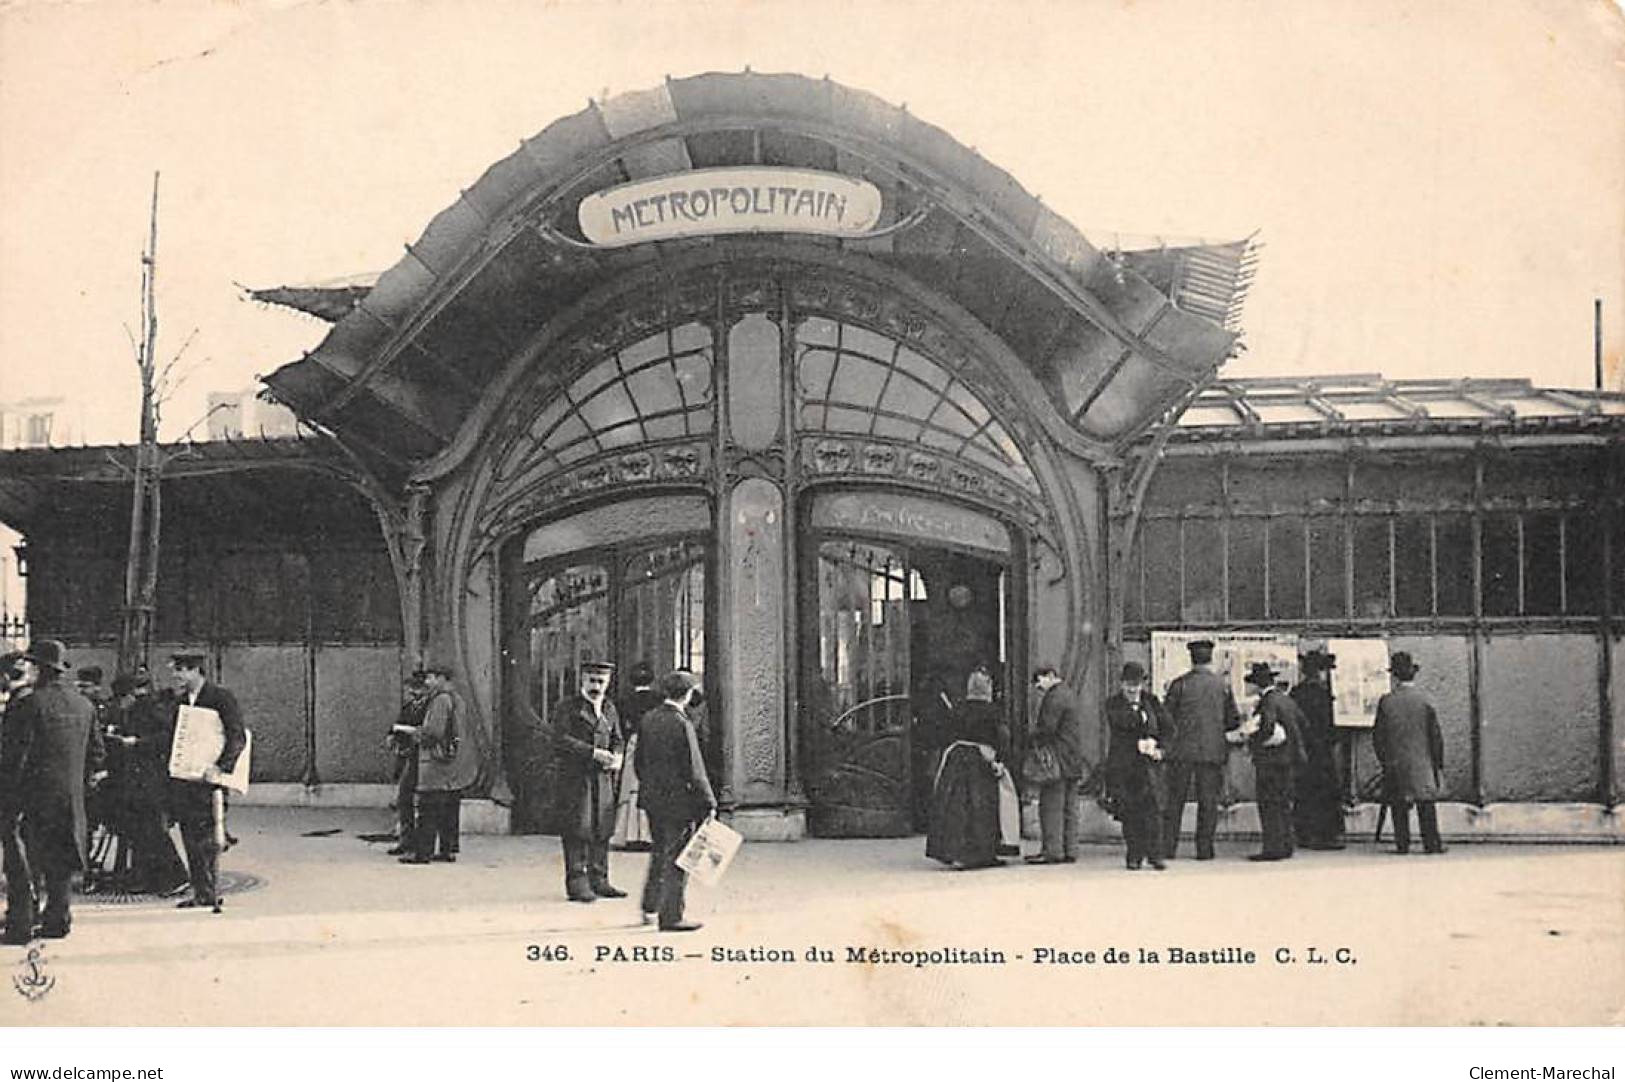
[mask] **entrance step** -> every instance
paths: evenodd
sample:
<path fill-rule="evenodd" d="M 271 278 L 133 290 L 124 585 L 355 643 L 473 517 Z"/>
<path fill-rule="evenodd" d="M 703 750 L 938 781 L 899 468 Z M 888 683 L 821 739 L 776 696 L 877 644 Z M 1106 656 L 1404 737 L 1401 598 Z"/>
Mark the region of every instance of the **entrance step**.
<path fill-rule="evenodd" d="M 799 841 L 807 836 L 806 814 L 803 809 L 767 808 L 746 808 L 724 813 L 722 818 L 748 842 L 788 842 Z"/>

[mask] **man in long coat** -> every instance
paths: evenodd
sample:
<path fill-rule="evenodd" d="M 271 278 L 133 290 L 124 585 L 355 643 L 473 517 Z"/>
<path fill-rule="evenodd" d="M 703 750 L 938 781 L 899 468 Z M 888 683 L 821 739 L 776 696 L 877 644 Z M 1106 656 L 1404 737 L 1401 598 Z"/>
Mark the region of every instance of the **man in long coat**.
<path fill-rule="evenodd" d="M 1312 850 L 1341 850 L 1343 830 L 1342 783 L 1336 760 L 1336 734 L 1333 715 L 1333 699 L 1327 675 L 1336 667 L 1335 655 L 1314 649 L 1301 658 L 1302 681 L 1292 689 L 1291 696 L 1303 716 L 1302 738 L 1306 762 L 1295 778 L 1294 825 L 1298 846 Z"/>
<path fill-rule="evenodd" d="M 695 675 L 679 670 L 665 675 L 660 682 L 661 704 L 646 714 L 639 725 L 636 768 L 641 780 L 638 802 L 648 814 L 653 847 L 640 905 L 646 921 L 655 914 L 661 931 L 682 932 L 697 930 L 701 924 L 684 920 L 685 872 L 674 863 L 697 825 L 716 812 L 716 800 L 709 782 L 697 736 L 687 714 L 695 699 L 701 695 Z"/>
<path fill-rule="evenodd" d="M 220 846 L 216 836 L 215 793 L 224 791 L 218 780 L 233 771 L 246 743 L 246 733 L 236 698 L 228 689 L 207 679 L 203 671 L 207 656 L 201 652 L 179 652 L 171 656 L 175 692 L 174 709 L 190 706 L 214 711 L 220 719 L 225 742 L 216 762 L 208 768 L 202 781 L 171 779 L 169 792 L 172 810 L 180 826 L 193 896 L 178 903 L 178 908 L 219 908 L 220 901 L 217 887 Z"/>
<path fill-rule="evenodd" d="M 1121 672 L 1120 689 L 1106 700 L 1105 710 L 1110 739 L 1105 768 L 1106 789 L 1116 804 L 1125 840 L 1127 869 L 1138 870 L 1147 860 L 1153 869 L 1163 870 L 1161 831 L 1165 793 L 1160 739 L 1168 726 L 1163 707 L 1145 687 L 1146 670 L 1136 662 L 1126 662 Z"/>
<path fill-rule="evenodd" d="M 1029 863 L 1054 864 L 1076 862 L 1078 840 L 1078 788 L 1085 766 L 1082 748 L 1081 721 L 1076 697 L 1061 681 L 1055 669 L 1046 665 L 1035 672 L 1033 681 L 1043 694 L 1030 736 L 1029 748 L 1050 748 L 1060 767 L 1060 778 L 1038 783 L 1041 836 L 1041 853 L 1024 858 Z"/>
<path fill-rule="evenodd" d="M 434 665 L 423 670 L 427 698 L 414 742 L 417 756 L 416 777 L 417 816 L 409 853 L 398 858 L 403 863 L 455 862 L 460 846 L 460 808 L 463 792 L 476 783 L 481 759 L 476 735 L 466 721 L 466 710 L 453 685 L 452 669 L 445 665 Z"/>
<path fill-rule="evenodd" d="M 179 893 L 188 883 L 187 871 L 169 834 L 167 801 L 168 766 L 173 740 L 173 711 L 153 695 L 149 676 L 118 675 L 113 681 L 114 704 L 112 713 L 119 743 L 126 749 L 126 779 L 124 789 L 124 816 L 133 853 L 133 891 L 160 894 Z"/>
<path fill-rule="evenodd" d="M 1410 851 L 1409 807 L 1415 803 L 1425 852 L 1433 855 L 1445 851 L 1439 834 L 1435 804 L 1441 795 L 1444 754 L 1442 735 L 1435 710 L 1422 693 L 1412 685 L 1420 667 L 1406 651 L 1394 652 L 1389 668 L 1395 687 L 1379 699 L 1373 733 L 1375 749 L 1382 766 L 1385 797 L 1391 809 L 1397 853 Z"/>
<path fill-rule="evenodd" d="M 86 869 L 86 836 L 85 785 L 88 772 L 100 764 L 87 762 L 93 731 L 94 710 L 91 704 L 62 678 L 69 669 L 64 645 L 52 639 L 32 644 L 22 660 L 25 678 L 33 678 L 32 692 L 11 698 L 0 733 L 0 836 L 4 849 L 3 867 L 7 885 L 7 914 L 0 942 L 25 945 L 34 934 L 36 914 L 40 919 L 39 934 L 49 939 L 67 936 L 71 925 L 71 876 Z M 33 892 L 36 876 L 44 881 L 44 905 L 40 913 Z"/>
<path fill-rule="evenodd" d="M 1268 663 L 1260 662 L 1252 665 L 1245 681 L 1260 693 L 1255 724 L 1251 722 L 1226 735 L 1233 743 L 1246 743 L 1254 764 L 1256 800 L 1262 835 L 1261 851 L 1247 857 L 1253 861 L 1278 861 L 1293 856 L 1292 807 L 1295 774 L 1304 760 L 1302 741 L 1302 715 L 1293 699 L 1275 684 L 1276 673 Z"/>
<path fill-rule="evenodd" d="M 615 826 L 616 777 L 622 762 L 622 740 L 618 712 L 606 693 L 615 666 L 607 662 L 585 662 L 581 664 L 579 693 L 559 703 L 554 714 L 553 748 L 556 765 L 555 814 L 563 848 L 567 898 L 587 904 L 598 899 L 627 896 L 609 881 L 609 842 Z"/>
<path fill-rule="evenodd" d="M 1168 859 L 1177 855 L 1182 814 L 1190 787 L 1195 784 L 1198 810 L 1196 828 L 1196 860 L 1213 860 L 1218 807 L 1229 746 L 1225 734 L 1241 725 L 1239 712 L 1228 682 L 1211 669 L 1214 642 L 1202 640 L 1187 643 L 1192 668 L 1171 683 L 1163 700 L 1172 731 L 1162 742 L 1166 756 L 1168 792 L 1162 833 Z"/>

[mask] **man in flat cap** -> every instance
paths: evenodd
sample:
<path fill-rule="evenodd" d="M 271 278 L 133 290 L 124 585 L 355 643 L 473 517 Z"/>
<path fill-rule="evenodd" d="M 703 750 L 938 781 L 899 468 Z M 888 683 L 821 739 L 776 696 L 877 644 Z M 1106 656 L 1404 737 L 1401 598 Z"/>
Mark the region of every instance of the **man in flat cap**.
<path fill-rule="evenodd" d="M 1409 653 L 1400 650 L 1391 656 L 1390 669 L 1394 689 L 1379 699 L 1373 732 L 1374 747 L 1382 765 L 1385 796 L 1392 813 L 1397 854 L 1410 851 L 1409 807 L 1415 803 L 1425 853 L 1434 854 L 1445 851 L 1438 830 L 1435 802 L 1441 797 L 1444 756 L 1443 740 L 1435 709 L 1413 683 L 1420 668 Z"/>
<path fill-rule="evenodd" d="M 216 836 L 216 814 L 215 793 L 225 794 L 219 780 L 233 771 L 246 743 L 246 734 L 238 704 L 231 691 L 205 677 L 206 655 L 200 651 L 179 651 L 170 657 L 177 715 L 180 705 L 212 710 L 219 716 L 224 735 L 224 746 L 215 763 L 206 769 L 203 780 L 170 779 L 171 808 L 180 826 L 193 895 L 177 904 L 181 908 L 219 908 L 220 901 L 217 889 L 219 846 Z"/>
<path fill-rule="evenodd" d="M 697 826 L 715 813 L 717 803 L 707 775 L 697 736 L 689 717 L 689 709 L 702 694 L 695 674 L 679 670 L 662 676 L 657 689 L 663 701 L 643 716 L 639 725 L 635 767 L 641 780 L 638 801 L 648 815 L 653 846 L 640 904 L 646 922 L 656 916 L 661 931 L 690 932 L 701 926 L 684 918 L 686 873 L 674 863 Z"/>
<path fill-rule="evenodd" d="M 1192 668 L 1169 684 L 1164 703 L 1170 730 L 1161 743 L 1166 757 L 1167 802 L 1164 814 L 1163 839 L 1168 860 L 1176 857 L 1183 811 L 1191 785 L 1195 785 L 1198 810 L 1196 828 L 1196 860 L 1213 860 L 1219 802 L 1228 750 L 1226 733 L 1240 726 L 1239 712 L 1228 682 L 1212 670 L 1213 641 L 1197 640 L 1187 644 Z"/>
<path fill-rule="evenodd" d="M 64 677 L 70 670 L 64 645 L 55 639 L 35 642 L 14 665 L 20 672 L 19 688 L 32 686 L 27 694 L 12 694 L 0 732 L 0 838 L 3 842 L 7 900 L 5 925 L 0 942 L 25 945 L 36 932 L 46 938 L 65 938 L 71 927 L 71 876 L 87 867 L 85 792 L 87 774 L 99 764 L 87 764 L 93 734 L 94 708 Z M 39 906 L 34 891 L 36 877 L 44 883 L 43 907 Z"/>
<path fill-rule="evenodd" d="M 1291 696 L 1303 716 L 1302 733 L 1306 761 L 1295 779 L 1294 810 L 1294 828 L 1298 846 L 1312 850 L 1341 850 L 1343 830 L 1342 783 L 1336 760 L 1336 734 L 1329 674 L 1336 668 L 1336 656 L 1321 650 L 1311 650 L 1300 658 L 1301 682 L 1292 689 Z"/>
<path fill-rule="evenodd" d="M 578 694 L 560 702 L 555 715 L 553 745 L 556 767 L 555 813 L 563 849 L 567 898 L 588 904 L 599 898 L 621 898 L 627 896 L 609 881 L 609 842 L 615 826 L 616 778 L 623 762 L 621 730 L 618 713 L 607 692 L 615 665 L 602 661 L 581 662 Z"/>

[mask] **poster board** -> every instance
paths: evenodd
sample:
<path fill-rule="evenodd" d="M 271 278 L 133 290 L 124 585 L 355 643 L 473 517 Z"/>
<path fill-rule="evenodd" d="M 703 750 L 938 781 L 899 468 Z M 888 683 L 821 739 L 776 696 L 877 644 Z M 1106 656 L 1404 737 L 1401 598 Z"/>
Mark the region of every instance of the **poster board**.
<path fill-rule="evenodd" d="M 1187 643 L 1204 639 L 1214 642 L 1213 670 L 1226 678 L 1244 717 L 1250 713 L 1247 703 L 1256 698 L 1256 693 L 1244 681 L 1250 665 L 1256 662 L 1268 662 L 1278 674 L 1278 680 L 1293 686 L 1298 680 L 1299 639 L 1297 635 L 1266 632 L 1193 632 L 1153 632 L 1151 638 L 1151 679 L 1153 691 L 1160 698 L 1165 697 L 1169 683 L 1190 668 Z"/>
<path fill-rule="evenodd" d="M 1336 727 L 1370 730 L 1374 725 L 1378 700 L 1392 688 L 1388 671 L 1390 660 L 1388 642 L 1382 639 L 1329 639 L 1325 649 L 1336 657 L 1336 668 L 1332 674 L 1334 693 L 1333 721 Z"/>
<path fill-rule="evenodd" d="M 215 764 L 225 745 L 224 728 L 218 713 L 210 708 L 182 705 L 178 709 L 169 765 L 169 776 L 181 780 L 202 781 L 206 767 Z M 220 779 L 219 784 L 241 795 L 248 790 L 253 733 L 245 729 L 245 744 L 232 772 Z"/>

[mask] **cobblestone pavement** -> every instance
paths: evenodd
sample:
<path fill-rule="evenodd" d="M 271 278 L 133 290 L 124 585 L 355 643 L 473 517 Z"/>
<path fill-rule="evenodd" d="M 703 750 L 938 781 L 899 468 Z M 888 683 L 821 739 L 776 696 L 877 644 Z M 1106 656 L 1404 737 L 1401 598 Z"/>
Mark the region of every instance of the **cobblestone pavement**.
<path fill-rule="evenodd" d="M 1245 862 L 1246 846 L 1223 846 L 1212 863 L 1174 861 L 1166 873 L 1124 871 L 1119 847 L 1086 846 L 1077 864 L 951 872 L 925 859 L 921 839 L 747 845 L 720 888 L 691 887 L 690 915 L 706 927 L 693 935 L 665 935 L 641 925 L 635 899 L 648 857 L 614 853 L 611 876 L 634 897 L 584 906 L 565 902 L 557 841 L 549 838 L 468 836 L 458 865 L 403 866 L 363 837 L 387 829 L 387 812 L 238 808 L 231 815 L 241 842 L 222 862 L 255 888 L 232 895 L 218 917 L 154 902 L 78 907 L 72 937 L 43 944 L 38 969 L 54 983 L 34 1001 L 0 988 L 0 1025 L 341 1024 L 1101 1024 L 1132 1025 L 1625 1023 L 1625 850 L 1617 847 L 1460 845 L 1440 857 L 1396 856 L 1367 844 L 1264 866 Z M 28 973 L 26 948 L 0 948 L 8 985 Z"/>

